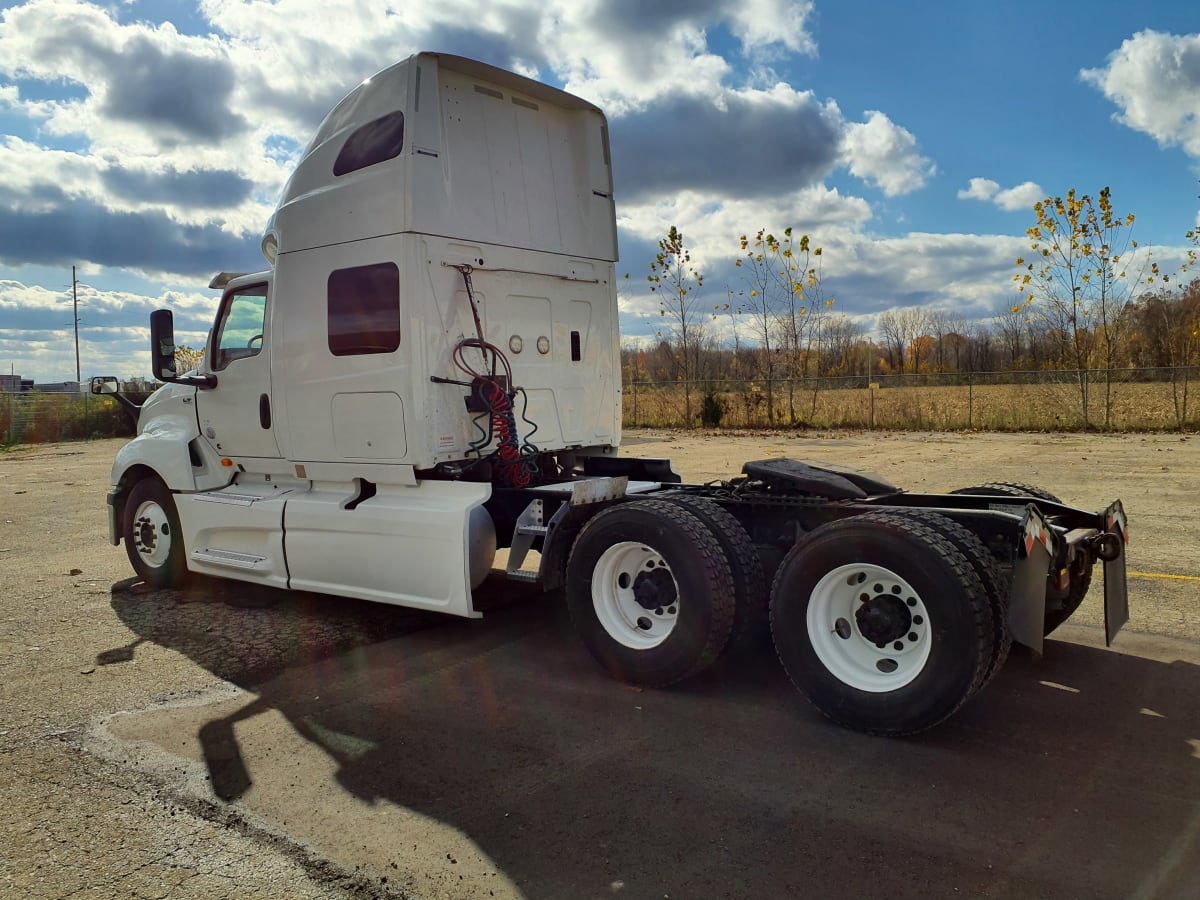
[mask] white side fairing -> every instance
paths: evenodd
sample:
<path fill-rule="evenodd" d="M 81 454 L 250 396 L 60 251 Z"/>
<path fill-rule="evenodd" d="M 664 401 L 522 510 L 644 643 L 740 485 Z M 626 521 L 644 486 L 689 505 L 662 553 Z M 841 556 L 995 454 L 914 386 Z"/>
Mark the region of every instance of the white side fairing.
<path fill-rule="evenodd" d="M 488 484 L 427 481 L 416 487 L 380 487 L 376 495 L 354 505 L 355 494 L 342 484 L 316 483 L 311 491 L 288 500 L 285 512 L 286 541 L 291 587 L 433 610 L 463 616 L 476 616 L 471 603 L 470 513 L 489 497 Z"/>
<path fill-rule="evenodd" d="M 177 495 L 176 499 L 187 555 L 187 566 L 192 571 L 284 588 L 288 586 L 284 544 L 283 515 L 286 502 L 293 489 L 281 488 L 261 479 L 219 490 Z"/>

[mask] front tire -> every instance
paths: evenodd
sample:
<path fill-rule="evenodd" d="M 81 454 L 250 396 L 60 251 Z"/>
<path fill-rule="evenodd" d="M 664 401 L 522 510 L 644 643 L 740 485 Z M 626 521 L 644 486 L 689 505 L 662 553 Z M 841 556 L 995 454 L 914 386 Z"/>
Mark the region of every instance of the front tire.
<path fill-rule="evenodd" d="M 992 608 L 976 570 L 952 541 L 921 520 L 869 515 L 841 520 L 818 528 L 796 544 L 781 563 L 772 588 L 770 610 L 772 634 L 779 657 L 791 680 L 823 714 L 845 727 L 876 734 L 905 735 L 925 730 L 947 718 L 981 687 L 993 663 L 994 631 Z"/>
<path fill-rule="evenodd" d="M 648 499 L 624 503 L 600 512 L 585 524 L 575 542 L 567 564 L 566 601 L 577 632 L 596 660 L 615 677 L 636 684 L 664 687 L 706 669 L 725 648 L 734 620 L 734 585 L 730 564 L 720 544 L 701 520 L 677 504 Z"/>
<path fill-rule="evenodd" d="M 148 585 L 155 588 L 168 588 L 182 585 L 187 573 L 184 557 L 184 548 L 177 510 L 171 493 L 158 478 L 149 477 L 135 483 L 124 506 L 123 535 L 127 555 L 137 575 Z"/>

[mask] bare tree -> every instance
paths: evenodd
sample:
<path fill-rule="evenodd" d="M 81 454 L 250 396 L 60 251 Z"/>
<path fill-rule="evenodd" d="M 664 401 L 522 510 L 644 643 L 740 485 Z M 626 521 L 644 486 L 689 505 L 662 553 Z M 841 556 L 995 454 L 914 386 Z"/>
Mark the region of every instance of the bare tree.
<path fill-rule="evenodd" d="M 1004 350 L 1009 369 L 1018 369 L 1023 350 L 1023 337 L 1027 330 L 1026 321 L 1030 313 L 1022 301 L 1013 306 L 1005 304 L 993 315 L 991 321 L 993 331 Z"/>
<path fill-rule="evenodd" d="M 907 346 L 910 366 L 913 374 L 917 374 L 920 369 L 921 361 L 925 356 L 931 342 L 926 341 L 932 328 L 932 318 L 929 310 L 923 307 L 908 307 L 901 310 L 897 315 L 902 338 Z"/>
<path fill-rule="evenodd" d="M 876 326 L 883 341 L 888 364 L 891 370 L 897 373 L 903 373 L 905 358 L 905 341 L 901 323 L 897 314 L 888 309 L 877 317 Z"/>

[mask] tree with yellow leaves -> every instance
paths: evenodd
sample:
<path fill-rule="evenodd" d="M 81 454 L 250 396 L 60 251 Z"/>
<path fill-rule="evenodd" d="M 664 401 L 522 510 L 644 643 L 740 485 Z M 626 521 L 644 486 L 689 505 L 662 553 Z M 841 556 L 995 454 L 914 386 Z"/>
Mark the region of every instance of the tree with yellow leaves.
<path fill-rule="evenodd" d="M 175 354 L 176 366 L 177 372 L 181 374 L 191 371 L 197 368 L 199 364 L 203 360 L 205 353 L 205 348 L 202 347 L 198 349 L 185 345 L 176 346 Z"/>
<path fill-rule="evenodd" d="M 658 250 L 647 277 L 651 292 L 657 295 L 660 305 L 660 317 L 664 320 L 664 327 L 658 331 L 659 337 L 670 340 L 676 363 L 676 380 L 682 382 L 684 390 L 686 423 L 688 428 L 695 424 L 692 415 L 692 388 L 699 375 L 699 361 L 705 337 L 704 318 L 699 303 L 699 294 L 703 284 L 703 275 L 694 265 L 682 233 L 673 224 L 665 237 L 658 242 Z"/>
<path fill-rule="evenodd" d="M 1104 187 L 1095 198 L 1070 188 L 1065 197 L 1047 197 L 1033 206 L 1037 222 L 1025 232 L 1030 242 L 1031 258 L 1017 257 L 1018 272 L 1013 279 L 1026 304 L 1045 320 L 1051 332 L 1059 336 L 1060 362 L 1076 369 L 1084 428 L 1089 424 L 1089 369 L 1097 366 L 1105 370 L 1104 425 L 1110 425 L 1113 395 L 1112 368 L 1116 363 L 1135 294 L 1143 283 L 1153 285 L 1161 277 L 1147 250 L 1138 252 L 1138 242 L 1131 237 L 1135 218 L 1132 213 L 1122 216 L 1113 211 L 1110 188 Z"/>
<path fill-rule="evenodd" d="M 753 327 L 761 345 L 760 370 L 767 383 L 769 421 L 774 424 L 772 375 L 781 372 L 787 375 L 789 422 L 794 425 L 798 421 L 795 400 L 795 379 L 805 377 L 815 338 L 819 344 L 821 325 L 835 302 L 822 296 L 821 266 L 822 248 L 813 246 L 808 235 L 795 235 L 791 227 L 786 227 L 779 238 L 761 228 L 752 239 L 743 234 L 739 239 L 739 254 L 734 264 L 745 271 L 747 284 L 743 294 Z M 782 350 L 782 365 L 778 358 Z"/>

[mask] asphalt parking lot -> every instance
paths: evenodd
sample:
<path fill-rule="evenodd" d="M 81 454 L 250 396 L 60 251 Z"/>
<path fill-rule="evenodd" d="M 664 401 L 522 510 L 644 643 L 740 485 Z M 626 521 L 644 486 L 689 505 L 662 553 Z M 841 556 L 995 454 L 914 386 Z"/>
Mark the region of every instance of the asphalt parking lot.
<path fill-rule="evenodd" d="M 463 621 L 331 598 L 200 579 L 184 591 L 150 591 L 132 578 L 122 552 L 105 542 L 103 496 L 116 443 L 52 447 L 0 456 L 0 552 L 4 723 L 0 728 L 0 888 L 15 896 L 275 897 L 320 896 L 507 897 L 1193 897 L 1200 880 L 1200 571 L 1194 565 L 1200 495 L 1193 442 L 1178 437 L 1093 439 L 992 436 L 689 437 L 646 432 L 630 437 L 628 453 L 672 456 L 691 481 L 730 471 L 725 458 L 854 456 L 922 490 L 1009 477 L 1035 460 L 1037 481 L 1088 507 L 1122 495 L 1133 524 L 1130 628 L 1105 650 L 1094 600 L 1050 642 L 1043 660 L 1016 654 L 996 680 L 944 726 L 912 740 L 871 739 L 830 725 L 788 685 L 765 638 L 700 677 L 668 691 L 639 691 L 607 679 L 577 642 L 557 599 L 495 581 L 484 620 Z"/>

